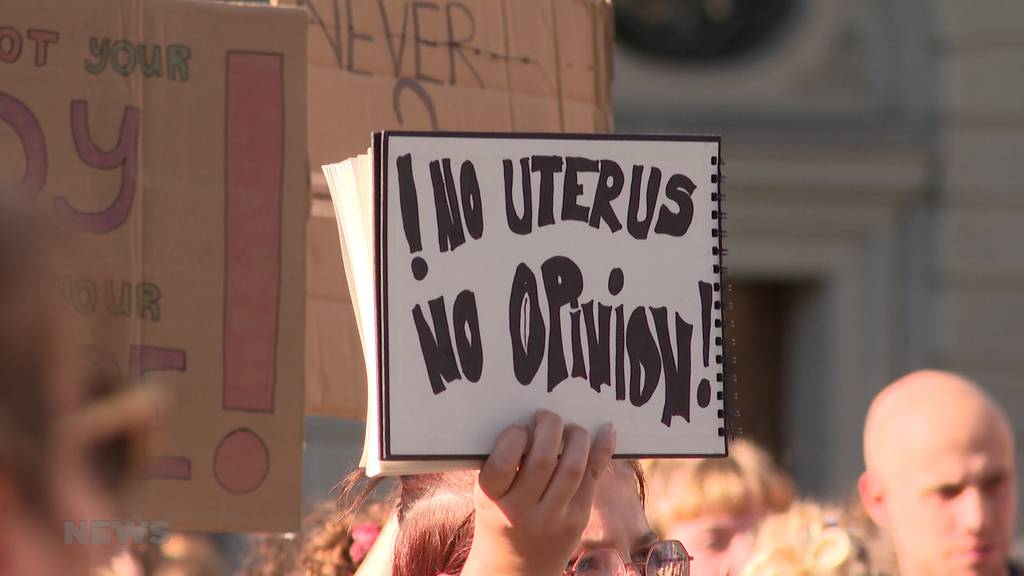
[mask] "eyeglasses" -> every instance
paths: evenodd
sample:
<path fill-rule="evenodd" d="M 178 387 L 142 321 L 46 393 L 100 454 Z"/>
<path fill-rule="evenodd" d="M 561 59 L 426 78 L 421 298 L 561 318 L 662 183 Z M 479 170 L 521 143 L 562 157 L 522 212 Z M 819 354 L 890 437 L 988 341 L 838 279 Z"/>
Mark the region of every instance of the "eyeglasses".
<path fill-rule="evenodd" d="M 643 562 L 625 562 L 617 551 L 611 548 L 606 548 L 586 550 L 572 563 L 571 567 L 564 572 L 565 576 L 628 576 L 628 567 L 633 566 L 640 576 L 688 576 L 692 558 L 680 542 L 673 540 L 663 540 L 655 543 L 651 546 Z"/>

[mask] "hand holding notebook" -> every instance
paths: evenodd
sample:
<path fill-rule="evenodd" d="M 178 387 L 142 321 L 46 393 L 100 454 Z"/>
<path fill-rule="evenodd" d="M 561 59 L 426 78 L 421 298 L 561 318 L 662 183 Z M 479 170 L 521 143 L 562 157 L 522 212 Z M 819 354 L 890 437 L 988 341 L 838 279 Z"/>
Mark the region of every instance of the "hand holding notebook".
<path fill-rule="evenodd" d="M 618 429 L 617 457 L 719 455 L 725 453 L 719 168 L 718 137 L 404 133 L 375 134 L 368 154 L 324 168 L 337 215 L 350 292 L 354 303 L 368 375 L 368 421 L 363 463 L 369 475 L 425 472 L 479 465 L 507 423 L 527 422 L 538 408 L 551 410 L 595 433 L 611 421 Z"/>

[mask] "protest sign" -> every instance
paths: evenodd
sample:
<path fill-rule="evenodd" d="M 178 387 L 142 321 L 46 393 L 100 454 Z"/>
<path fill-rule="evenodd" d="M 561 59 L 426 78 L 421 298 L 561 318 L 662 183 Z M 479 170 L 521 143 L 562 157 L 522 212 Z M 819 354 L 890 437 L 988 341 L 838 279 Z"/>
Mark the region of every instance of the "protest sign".
<path fill-rule="evenodd" d="M 56 280 L 69 311 L 110 327 L 96 353 L 125 377 L 155 376 L 166 385 L 172 402 L 156 429 L 145 482 L 132 510 L 142 519 L 165 522 L 174 530 L 283 530 L 297 527 L 300 512 L 307 189 L 306 154 L 306 20 L 302 10 L 169 0 L 97 0 L 85 3 L 59 0 L 0 0 L 0 188 L 10 187 L 52 211 L 86 262 Z"/>
<path fill-rule="evenodd" d="M 307 336 L 307 412 L 354 418 L 364 418 L 365 394 L 361 352 L 341 262 L 336 257 L 339 250 L 336 227 L 320 165 L 364 152 L 370 132 L 387 129 L 604 132 L 611 129 L 612 4 L 595 0 L 283 0 L 306 7 L 309 26 L 309 144 L 313 201 L 309 232 Z"/>
<path fill-rule="evenodd" d="M 611 126 L 610 86 L 612 19 L 611 4 L 603 0 L 288 0 L 307 9 L 309 21 L 310 162 L 315 179 L 322 181 L 317 166 L 365 151 L 367 134 L 385 129 L 428 130 L 493 130 L 608 131 Z M 326 187 L 318 191 L 326 197 Z"/>
<path fill-rule="evenodd" d="M 351 289 L 357 302 L 365 348 L 377 349 L 367 360 L 371 388 L 368 432 L 369 468 L 386 461 L 456 460 L 486 457 L 502 427 L 528 421 L 537 408 L 547 408 L 593 431 L 606 422 L 616 423 L 620 458 L 725 454 L 720 238 L 719 145 L 718 137 L 534 135 L 385 132 L 371 158 L 328 168 L 350 270 L 358 276 Z M 429 470 L 430 463 L 417 468 L 401 467 L 401 472 Z M 372 220 L 360 215 L 372 206 Z M 359 175 L 370 170 L 376 180 Z"/>

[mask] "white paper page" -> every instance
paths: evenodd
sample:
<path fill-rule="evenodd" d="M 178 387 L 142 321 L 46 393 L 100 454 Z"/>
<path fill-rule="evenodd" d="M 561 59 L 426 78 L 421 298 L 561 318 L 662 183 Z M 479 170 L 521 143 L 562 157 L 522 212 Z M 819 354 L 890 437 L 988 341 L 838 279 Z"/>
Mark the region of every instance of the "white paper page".
<path fill-rule="evenodd" d="M 372 257 L 371 246 L 367 241 L 373 236 L 365 228 L 366 210 L 361 206 L 359 184 L 356 174 L 357 164 L 351 159 L 337 164 L 324 166 L 323 170 L 328 181 L 345 256 L 344 260 L 348 285 L 355 309 L 355 315 L 360 336 L 367 376 L 368 400 L 367 415 L 368 423 L 376 423 L 379 417 L 373 383 L 377 381 L 377 356 Z M 377 425 L 367 425 L 360 465 L 367 468 L 371 465 L 371 457 L 376 455 L 379 441 Z"/>
<path fill-rule="evenodd" d="M 705 316 L 720 292 L 702 295 L 700 287 L 720 283 L 714 221 L 718 147 L 717 139 L 678 141 L 415 136 L 389 134 L 385 148 L 386 235 L 382 261 L 387 275 L 386 360 L 386 447 L 392 458 L 461 458 L 488 454 L 500 430 L 515 422 L 527 423 L 538 408 L 549 408 L 594 431 L 607 421 L 617 423 L 619 455 L 724 455 L 721 347 L 720 309 L 712 310 L 705 330 Z M 536 284 L 537 307 L 544 325 L 541 359 L 527 382 L 518 382 L 513 357 L 514 337 L 530 340 L 525 325 L 532 309 L 523 299 L 512 303 L 512 286 L 520 263 L 528 269 Z M 418 306 L 430 337 L 437 338 L 430 300 L 442 298 L 458 378 L 434 389 L 413 312 Z M 449 157 L 464 243 L 442 251 L 430 162 Z M 572 162 L 578 168 L 619 165 L 623 187 L 601 210 L 610 210 L 621 227 L 613 233 L 607 219 L 589 220 L 596 201 L 599 172 L 578 172 L 579 196 L 564 194 L 567 157 L 591 158 L 595 164 Z M 553 329 L 543 271 L 561 261 L 565 257 L 582 276 L 583 288 L 577 300 L 558 309 L 562 347 L 550 350 Z M 610 358 L 609 384 L 591 383 L 590 341 L 583 309 L 590 303 L 596 331 L 600 332 L 600 306 L 611 306 L 608 353 Z M 513 213 L 523 213 L 521 158 L 529 158 L 532 213 L 528 235 L 510 231 L 504 160 L 511 160 Z M 639 167 L 638 219 L 646 215 L 647 187 L 655 168 L 661 172 L 652 220 L 646 233 L 634 238 L 628 221 L 635 165 Z M 418 239 L 406 224 L 399 175 L 399 159 L 408 153 L 417 201 Z M 563 170 L 552 175 L 551 225 L 542 225 L 542 181 L 533 157 L 560 157 Z M 681 193 L 692 201 L 692 219 L 681 236 L 656 232 L 663 217 L 668 230 L 687 204 Z M 664 344 L 673 363 L 681 356 L 690 366 L 690 378 L 675 377 L 669 402 Z M 456 327 L 455 301 L 464 290 L 472 293 L 476 318 Z M 616 344 L 619 325 L 636 345 L 623 352 L 622 400 L 618 398 Z M 654 385 L 643 386 L 643 371 L 633 370 L 631 358 L 652 358 L 661 374 Z M 549 364 L 560 355 L 568 376 L 548 391 Z M 482 349 L 480 376 L 472 382 L 474 349 Z M 679 337 L 686 335 L 675 317 L 691 328 L 688 348 L 679 349 Z M 665 309 L 664 339 L 657 328 L 654 309 Z M 476 200 L 463 184 L 476 181 L 481 192 Z M 468 368 L 457 340 L 464 335 L 469 361 Z M 578 316 L 580 338 L 573 340 L 573 314 Z M 621 291 L 613 294 L 611 285 L 621 272 Z M 615 175 L 610 167 L 605 184 L 614 189 Z M 466 160 L 472 163 L 476 176 L 461 170 Z M 525 311 L 513 327 L 512 309 Z M 619 323 L 614 309 L 623 306 L 623 322 Z M 587 376 L 573 375 L 578 363 Z M 689 421 L 680 415 L 685 403 Z M 479 327 L 479 346 L 472 344 Z M 627 329 L 636 314 L 635 330 Z"/>

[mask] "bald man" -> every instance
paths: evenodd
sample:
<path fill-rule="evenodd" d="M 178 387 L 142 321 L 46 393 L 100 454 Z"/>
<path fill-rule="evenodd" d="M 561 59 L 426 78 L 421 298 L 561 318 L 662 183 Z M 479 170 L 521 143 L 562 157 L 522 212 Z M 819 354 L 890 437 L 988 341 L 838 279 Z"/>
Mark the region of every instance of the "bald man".
<path fill-rule="evenodd" d="M 858 486 L 862 502 L 873 519 L 891 534 L 902 576 L 1004 576 L 1021 574 L 1008 564 L 1017 505 L 1013 434 L 1005 413 L 977 385 L 955 374 L 935 371 L 923 371 L 911 373 L 887 386 L 874 400 L 868 412 L 864 432 L 865 469 Z"/>

